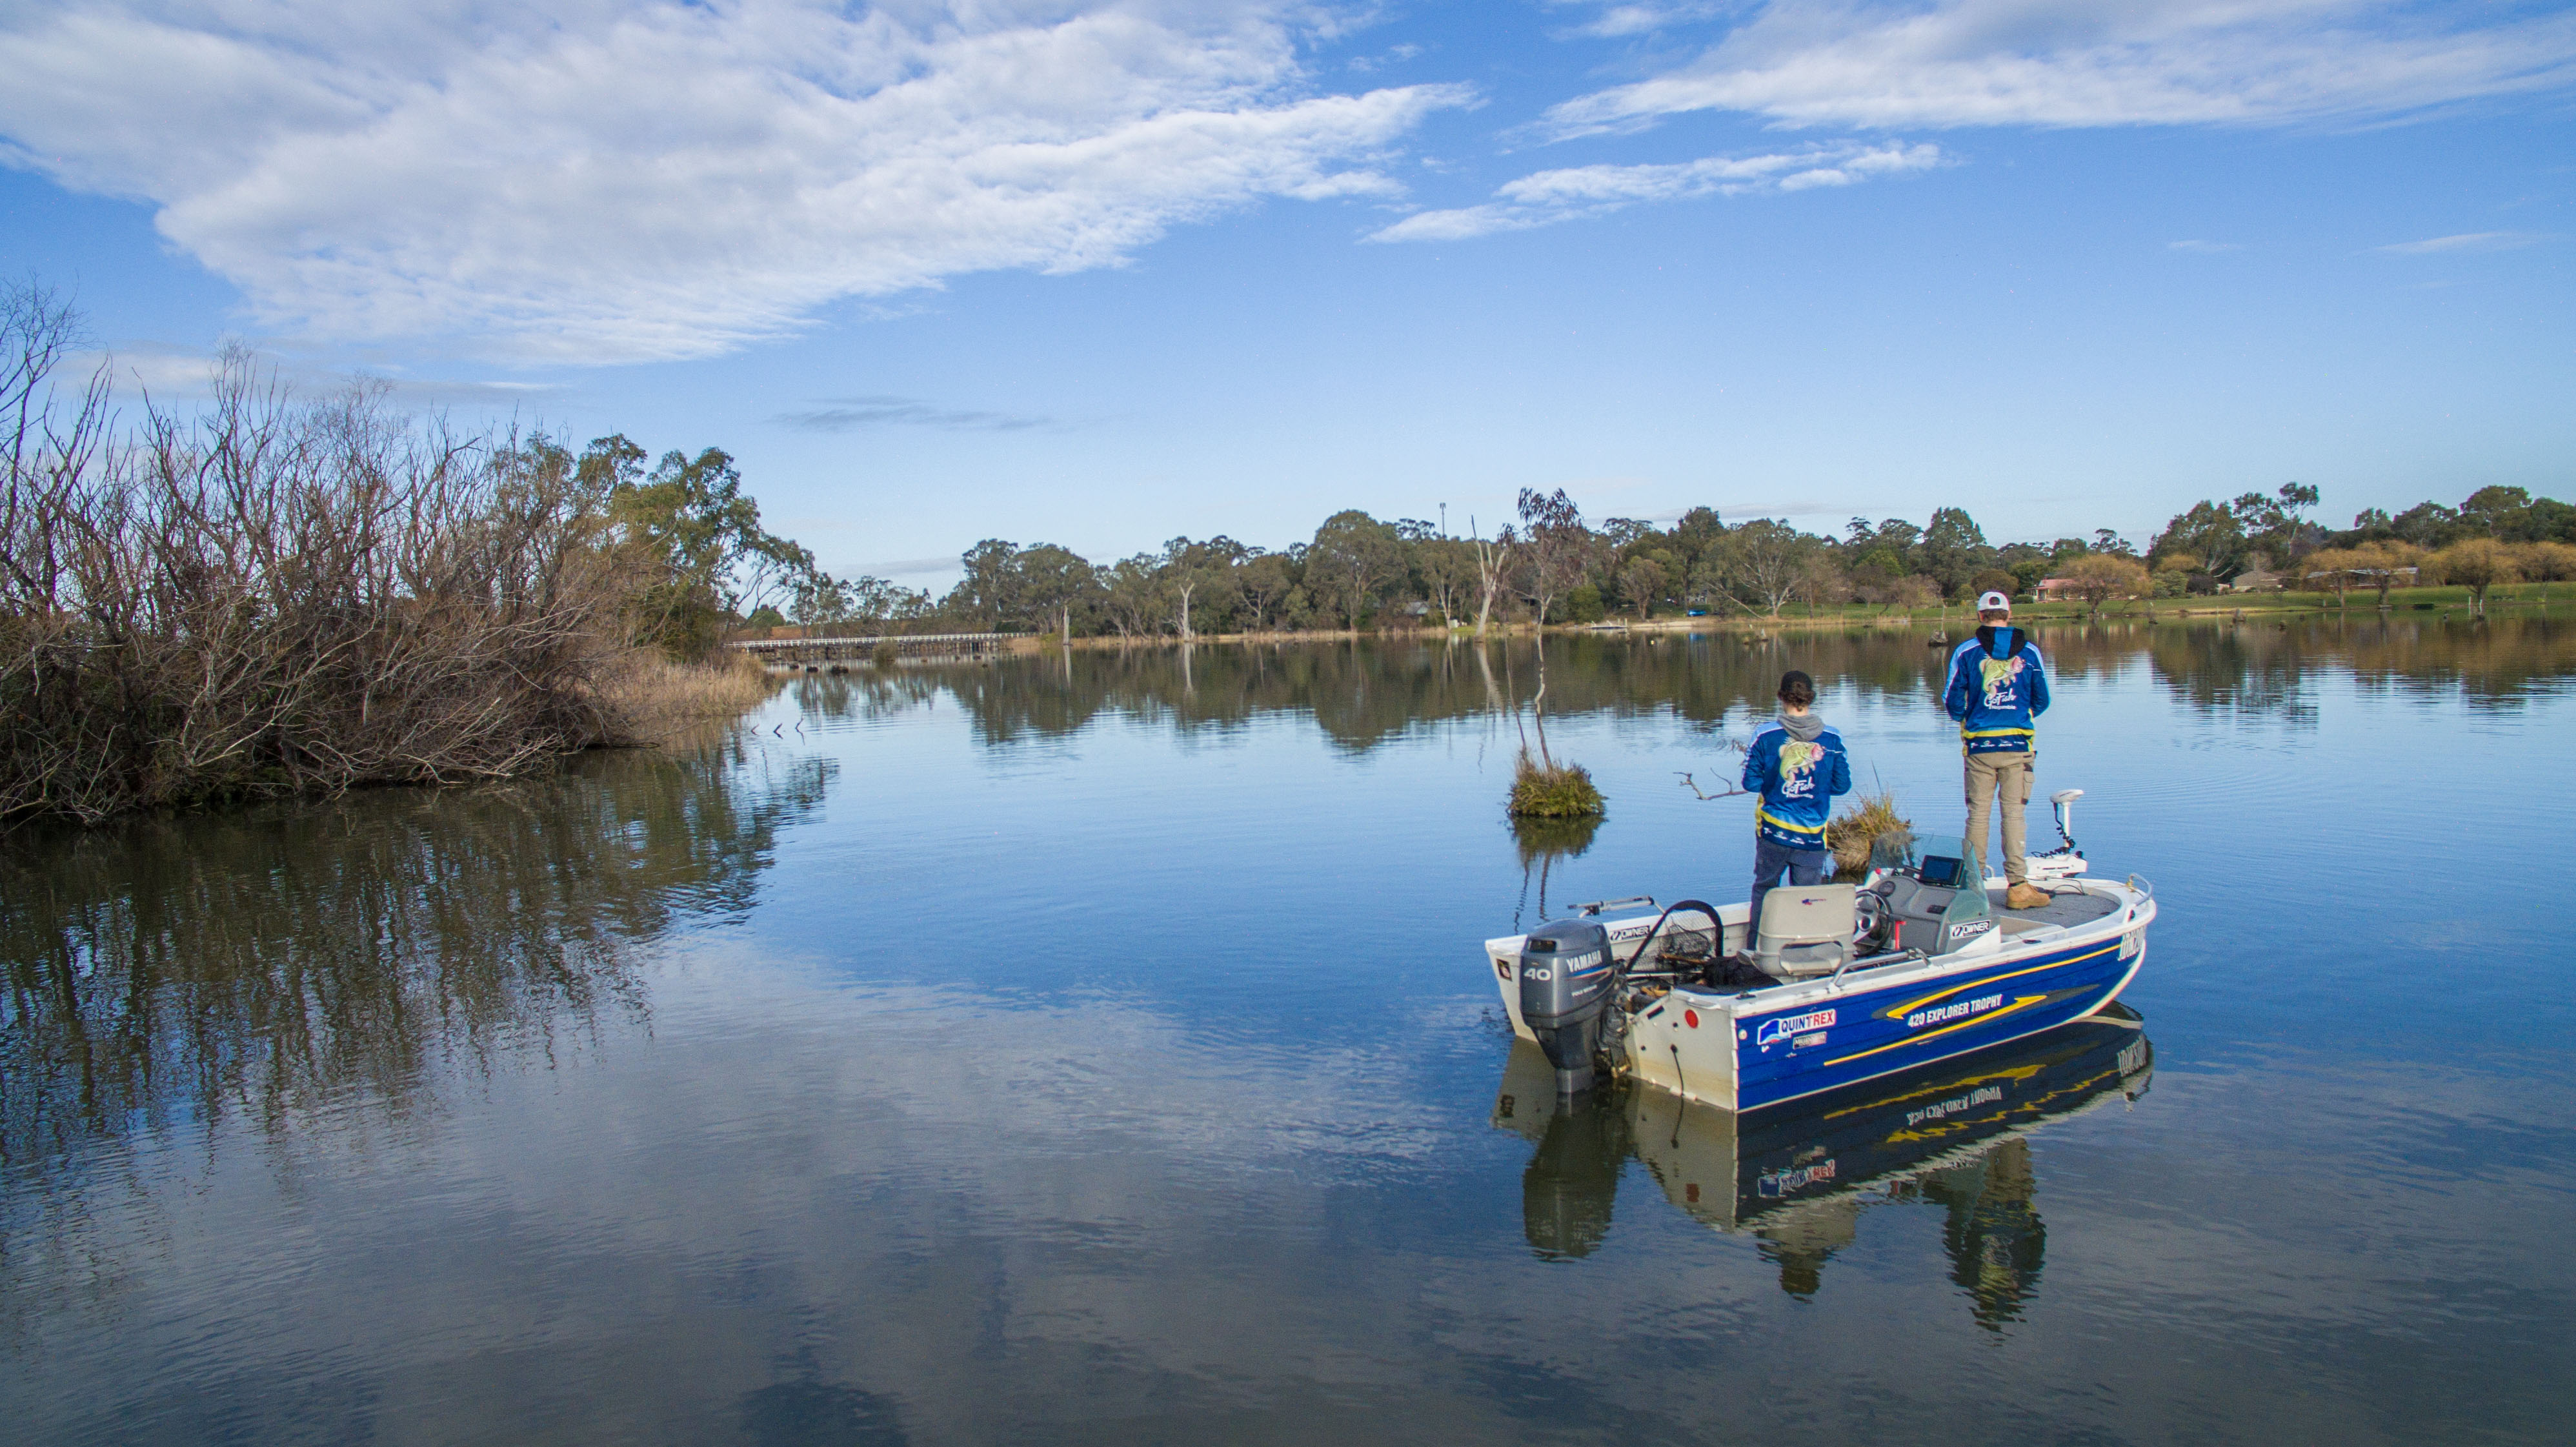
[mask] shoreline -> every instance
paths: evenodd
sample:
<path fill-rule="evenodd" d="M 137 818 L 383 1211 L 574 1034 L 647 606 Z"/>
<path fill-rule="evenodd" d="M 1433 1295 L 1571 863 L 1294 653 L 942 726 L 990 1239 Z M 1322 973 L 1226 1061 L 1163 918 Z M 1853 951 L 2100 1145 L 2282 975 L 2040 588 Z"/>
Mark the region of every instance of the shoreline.
<path fill-rule="evenodd" d="M 2358 600 L 2340 609 L 2331 598 L 2308 594 L 2257 594 L 2216 604 L 2204 598 L 2145 606 L 2142 599 L 2094 613 L 2079 605 L 2041 604 L 2016 605 L 2015 622 L 2034 627 L 2164 624 L 2213 621 L 2394 620 L 2431 613 L 2434 621 L 2474 620 L 2465 588 L 2396 590 L 2387 606 Z M 1963 638 L 1975 630 L 1974 612 L 1963 606 L 1932 612 L 1882 614 L 1841 611 L 1808 615 L 1797 613 L 1663 617 L 1538 626 L 1525 621 L 1491 626 L 1483 636 L 1487 642 L 1538 636 L 1731 633 L 1757 637 L 1784 632 L 1936 632 Z M 1474 642 L 1479 637 L 1472 628 L 1413 627 L 1393 629 L 1320 629 L 1222 633 L 1078 636 L 1068 641 L 1053 633 L 1013 637 L 1003 646 L 1013 655 L 1196 645 L 1285 645 L 1351 641 Z M 2487 616 L 2544 617 L 2560 611 L 2576 614 L 2576 589 L 2562 597 L 2514 596 L 2499 588 L 2489 599 Z"/>

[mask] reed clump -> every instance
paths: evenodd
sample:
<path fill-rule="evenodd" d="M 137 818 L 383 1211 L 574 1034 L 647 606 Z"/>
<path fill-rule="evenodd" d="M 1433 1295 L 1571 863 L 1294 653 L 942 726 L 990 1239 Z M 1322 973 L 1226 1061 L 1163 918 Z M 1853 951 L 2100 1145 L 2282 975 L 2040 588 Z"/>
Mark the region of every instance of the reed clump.
<path fill-rule="evenodd" d="M 608 673 L 604 689 L 606 710 L 622 732 L 618 742 L 660 745 L 712 723 L 735 719 L 765 701 L 775 689 L 775 681 L 757 660 L 735 651 L 700 662 L 678 661 L 649 649 L 630 652 Z"/>
<path fill-rule="evenodd" d="M 1828 824 L 1827 835 L 1839 873 L 1852 874 L 1867 870 L 1874 843 L 1883 835 L 1911 833 L 1911 822 L 1899 814 L 1892 791 L 1857 798 Z"/>
<path fill-rule="evenodd" d="M 1519 753 L 1507 807 L 1511 816 L 1526 818 L 1572 818 L 1603 814 L 1605 800 L 1586 769 L 1577 764 L 1561 764 L 1534 756 L 1525 748 Z"/>

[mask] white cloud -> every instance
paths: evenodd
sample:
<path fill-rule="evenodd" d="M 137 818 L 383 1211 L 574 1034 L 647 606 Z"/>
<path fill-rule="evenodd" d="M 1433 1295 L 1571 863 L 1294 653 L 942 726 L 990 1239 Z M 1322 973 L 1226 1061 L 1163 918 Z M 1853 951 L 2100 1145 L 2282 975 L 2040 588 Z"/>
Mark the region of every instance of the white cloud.
<path fill-rule="evenodd" d="M 2521 232 L 2482 232 L 2451 235 L 2382 246 L 2374 249 L 2382 253 L 2400 255 L 2419 255 L 2516 249 L 2534 244 L 2542 238 L 2536 234 Z"/>
<path fill-rule="evenodd" d="M 1636 203 L 1847 185 L 1875 176 L 1928 169 L 1944 163 L 1937 146 L 1896 143 L 1874 146 L 1850 144 L 1736 158 L 1714 157 L 1680 164 L 1600 165 L 1542 171 L 1507 183 L 1495 192 L 1499 200 L 1474 207 L 1420 212 L 1371 234 L 1371 241 L 1453 241 L 1504 231 L 1529 229 L 1607 213 Z"/>
<path fill-rule="evenodd" d="M 1873 126 L 2240 124 L 2380 116 L 2481 97 L 2562 87 L 2576 81 L 2576 16 L 2562 12 L 2517 19 L 2505 7 L 2449 0 L 1938 0 L 1774 0 L 1693 61 L 1672 71 L 1568 101 L 1547 113 L 1546 128 L 1558 137 L 1635 128 L 1666 114 L 1705 110 L 1747 111 L 1783 123 Z"/>
<path fill-rule="evenodd" d="M 1651 33 L 1675 26 L 1707 20 L 1739 7 L 1730 0 L 1665 0 L 1661 3 L 1610 3 L 1597 6 L 1600 12 L 1594 19 L 1573 28 L 1570 33 L 1597 38 L 1620 38 Z M 1593 5 L 1596 0 L 1548 0 L 1553 5 Z"/>
<path fill-rule="evenodd" d="M 388 370 L 323 365 L 304 358 L 263 352 L 254 354 L 253 363 L 264 374 L 308 398 L 331 394 L 352 386 L 380 388 L 400 405 L 430 408 L 458 405 L 482 410 L 503 409 L 544 402 L 565 392 L 564 386 L 511 379 L 421 377 Z M 67 359 L 60 377 L 84 380 L 105 365 L 118 388 L 132 388 L 160 402 L 211 396 L 222 362 L 217 353 L 147 342 L 80 353 Z"/>
<path fill-rule="evenodd" d="M 0 130 L 9 159 L 77 188 L 152 201 L 164 236 L 245 290 L 265 323 L 327 339 L 446 338 L 482 354 L 589 362 L 702 355 L 793 329 L 826 303 L 938 285 L 945 276 L 1006 267 L 1066 272 L 1119 263 L 1171 226 L 1263 199 L 1398 195 L 1376 160 L 1427 112 L 1469 99 L 1460 87 L 1416 86 L 1342 95 L 1305 92 L 1297 26 L 1323 24 L 1293 0 L 900 0 L 854 10 L 819 0 L 550 0 L 518 7 L 449 0 L 383 8 L 297 0 L 136 0 L 20 10 L 0 23 Z"/>

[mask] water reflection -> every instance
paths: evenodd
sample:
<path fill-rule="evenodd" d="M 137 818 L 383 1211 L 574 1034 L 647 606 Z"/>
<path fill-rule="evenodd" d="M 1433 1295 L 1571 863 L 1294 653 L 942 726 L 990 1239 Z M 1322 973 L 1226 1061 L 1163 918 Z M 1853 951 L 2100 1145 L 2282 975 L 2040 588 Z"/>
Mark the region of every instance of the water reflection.
<path fill-rule="evenodd" d="M 1499 809 L 1529 649 L 1400 644 L 1082 653 L 798 680 L 757 733 L 686 759 L 602 758 L 559 780 L 10 840 L 0 858 L 0 1409 L 33 1440 L 846 1441 L 1121 1440 L 1690 1441 L 1722 1421 L 1739 1435 L 1830 1443 L 1902 1429 L 1947 1440 L 2429 1440 L 2462 1420 L 2540 1441 L 2564 1418 L 2570 1089 L 2551 897 L 2495 886 L 2494 842 L 2542 837 L 2571 808 L 2549 703 L 2576 669 L 2561 629 L 2354 616 L 2352 622 L 2061 629 L 2061 759 L 2082 753 L 2100 867 L 2152 869 L 2171 908 L 2138 983 L 2166 1069 L 2152 1109 L 2106 1109 L 2146 1084 L 2144 1037 L 2110 1028 L 1828 1112 L 1741 1121 L 1649 1094 L 1557 1119 L 1551 1083 L 1495 1093 L 1494 985 L 1473 947 L 1516 908 L 1746 876 L 1746 818 L 1673 785 L 1794 663 L 1835 676 L 1836 706 L 1883 697 L 1870 766 L 1938 804 L 1957 778 L 1922 634 L 1551 640 L 1550 708 L 1617 792 L 1597 829 L 1509 831 Z M 2388 759 L 2513 779 L 2475 831 L 2426 834 L 2415 795 L 2351 786 Z"/>
<path fill-rule="evenodd" d="M 811 715 L 873 719 L 952 694 L 988 746 L 1070 734 L 1114 714 L 1185 732 L 1238 730 L 1267 715 L 1307 717 L 1342 748 L 1369 751 L 1431 724 L 1479 717 L 1496 727 L 1535 687 L 1535 644 L 1521 637 L 1483 644 L 1395 639 L 1308 646 L 1278 644 L 1053 652 L 990 664 L 939 665 L 805 679 L 795 695 Z M 2479 622 L 2357 612 L 2279 620 L 2116 621 L 2040 628 L 2042 646 L 2062 679 L 2112 679 L 2141 664 L 2173 700 L 2199 709 L 2269 716 L 2304 728 L 2315 725 L 2319 683 L 2337 676 L 2429 697 L 2454 692 L 2476 707 L 2509 706 L 2576 673 L 2576 627 L 2543 617 Z M 1709 632 L 1551 636 L 1549 715 L 1675 718 L 1707 728 L 1769 712 L 1780 671 L 1796 665 L 1843 689 L 1837 708 L 1865 698 L 1929 705 L 1938 696 L 1946 650 L 1926 646 L 1937 630 L 1930 623 L 1820 632 L 1764 632 L 1748 627 Z"/>
<path fill-rule="evenodd" d="M 758 750 L 735 736 L 683 755 L 603 755 L 559 777 L 456 792 L 379 791 L 320 805 L 144 820 L 116 830 L 18 837 L 0 859 L 0 1166 L 43 1173 L 76 1164 L 83 1142 L 240 1115 L 270 1131 L 353 1092 L 395 1109 L 413 1104 L 434 1063 L 486 1071 L 502 1050 L 554 1060 L 612 1021 L 645 1024 L 651 1008 L 637 981 L 630 949 L 681 915 L 741 916 L 779 824 L 820 802 L 831 764 Z M 10 1202 L 31 1200 L 24 1178 L 11 1180 Z"/>
<path fill-rule="evenodd" d="M 1521 868 L 1522 890 L 1514 915 L 1514 930 L 1522 928 L 1523 918 L 1540 919 L 1549 918 L 1548 889 L 1551 874 L 1559 861 L 1579 857 L 1589 850 L 1603 821 L 1600 815 L 1563 818 L 1513 817 L 1509 822 Z M 1528 915 L 1534 875 L 1537 913 Z"/>
<path fill-rule="evenodd" d="M 2153 1055 L 2136 1014 L 2115 1004 L 2106 1016 L 1905 1076 L 1746 1117 L 1644 1087 L 1610 1090 L 1570 1105 L 1556 1105 L 1552 1071 L 1537 1047 L 1516 1040 L 1497 1095 L 1492 1122 L 1537 1144 L 1523 1178 L 1524 1228 L 1531 1250 L 1543 1259 L 1580 1259 L 1598 1250 L 1610 1232 L 1615 1198 L 1630 1156 L 1641 1162 L 1673 1206 L 1720 1232 L 1751 1234 L 1777 1269 L 1780 1290 L 1803 1299 L 1819 1292 L 1825 1263 L 1857 1240 L 1863 1212 L 1891 1204 L 1927 1204 L 1944 1210 L 1943 1246 L 1977 1323 L 1993 1329 L 2018 1318 L 2040 1275 L 2045 1240 L 2026 1135 L 2048 1121 L 2146 1093 Z"/>

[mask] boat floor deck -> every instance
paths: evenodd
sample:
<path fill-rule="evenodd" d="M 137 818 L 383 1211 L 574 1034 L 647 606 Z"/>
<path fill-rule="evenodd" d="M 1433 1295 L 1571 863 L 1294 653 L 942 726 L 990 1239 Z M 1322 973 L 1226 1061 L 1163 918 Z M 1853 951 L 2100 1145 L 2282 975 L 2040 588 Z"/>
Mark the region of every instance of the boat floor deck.
<path fill-rule="evenodd" d="M 1994 916 L 2008 932 L 2048 926 L 2074 927 L 2093 922 L 2118 911 L 2120 905 L 2110 898 L 2072 889 L 2054 893 L 2047 905 L 2025 910 L 2010 910 L 2005 905 L 2005 890 L 1989 890 L 1988 895 Z"/>

